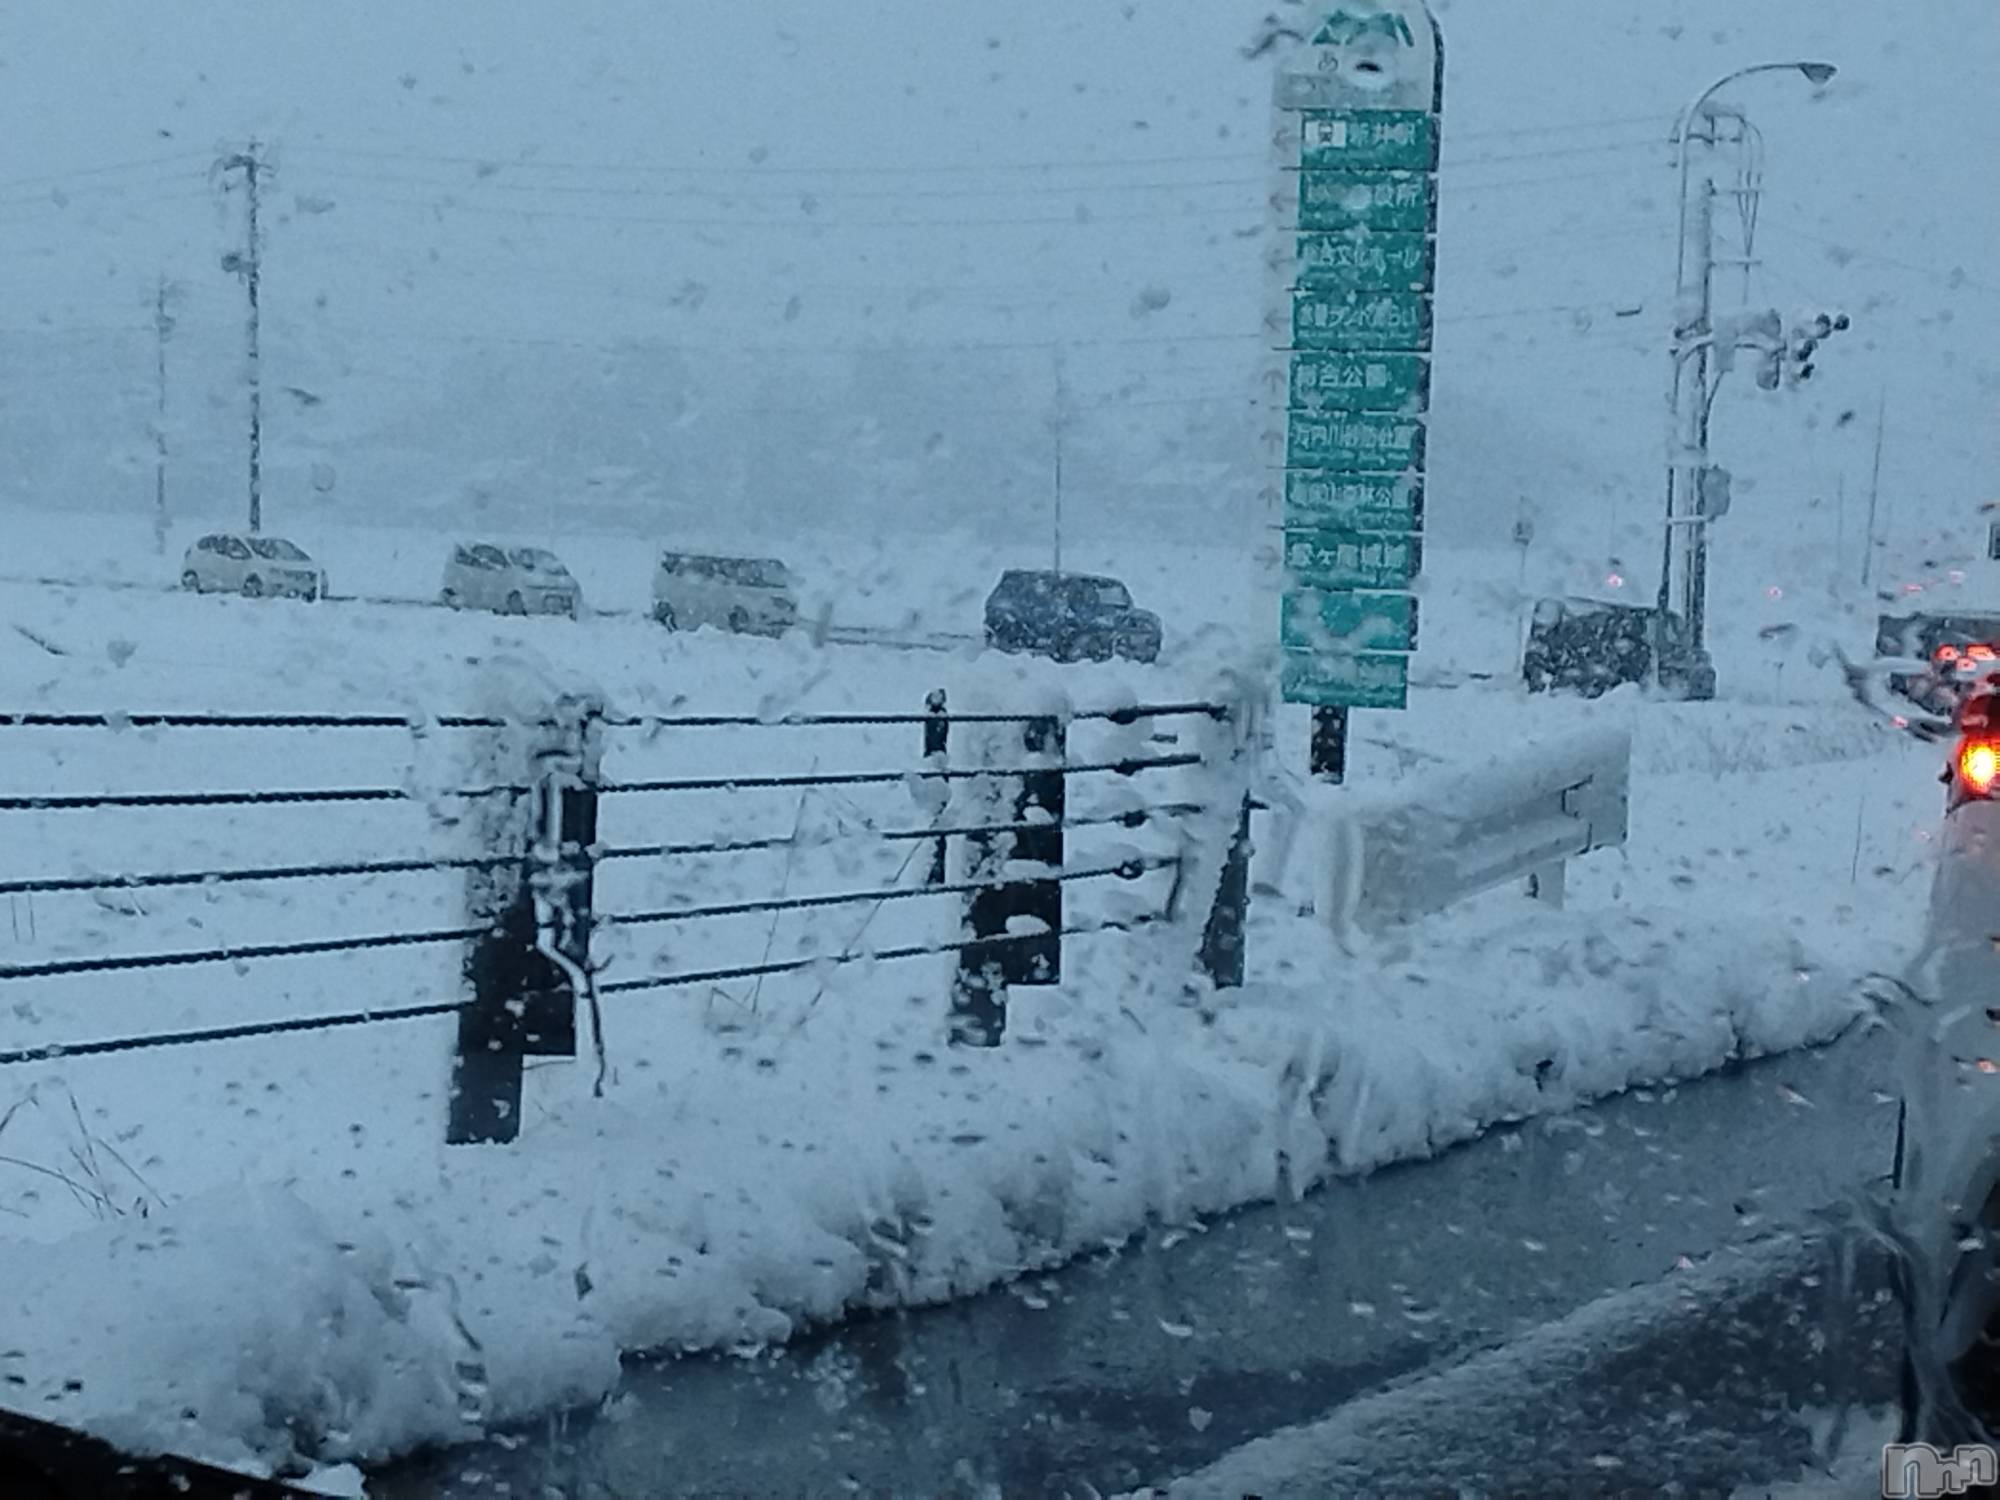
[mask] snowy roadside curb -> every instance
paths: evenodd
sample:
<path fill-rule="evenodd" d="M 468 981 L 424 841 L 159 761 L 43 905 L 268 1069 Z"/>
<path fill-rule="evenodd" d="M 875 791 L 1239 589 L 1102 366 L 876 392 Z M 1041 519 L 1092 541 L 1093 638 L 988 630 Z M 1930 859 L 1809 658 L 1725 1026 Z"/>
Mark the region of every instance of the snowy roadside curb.
<path fill-rule="evenodd" d="M 106 1224 L 52 1245 L 0 1244 L 0 1282 L 11 1290 L 0 1350 L 1 1400 L 139 1448 L 160 1445 L 227 1462 L 378 1458 L 607 1393 L 617 1380 L 620 1350 L 741 1348 L 770 1342 L 861 1307 L 941 1302 L 1127 1239 L 1133 1232 L 1306 1190 L 1326 1177 L 1431 1155 L 1494 1125 L 1832 1038 L 1856 1013 L 1840 987 L 1809 973 L 1787 940 L 1668 917 L 1603 912 L 1537 915 L 1493 931 L 1445 930 L 1417 960 L 1304 985 L 1250 987 L 1211 1016 L 1178 1004 L 1180 981 L 1128 949 L 1082 950 L 1062 992 L 1018 995 L 1013 1041 L 999 1052 L 966 1054 L 937 1045 L 938 1015 L 897 1003 L 887 973 L 846 975 L 806 1025 L 725 1049 L 696 1022 L 605 1099 L 561 1102 L 514 1146 L 439 1152 L 397 1183 L 299 1180 L 189 1199 L 156 1218 Z"/>

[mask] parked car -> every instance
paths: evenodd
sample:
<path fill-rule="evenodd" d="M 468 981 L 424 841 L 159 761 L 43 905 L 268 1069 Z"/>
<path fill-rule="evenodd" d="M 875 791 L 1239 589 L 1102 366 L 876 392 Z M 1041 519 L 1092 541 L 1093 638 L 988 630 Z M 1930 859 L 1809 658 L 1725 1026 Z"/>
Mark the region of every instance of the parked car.
<path fill-rule="evenodd" d="M 1163 639 L 1158 615 L 1136 607 L 1126 586 L 1116 578 L 1040 570 L 1007 570 L 985 603 L 986 644 L 1004 652 L 1041 654 L 1063 662 L 1085 659 L 1105 661 L 1115 656 L 1142 663 L 1156 661 Z"/>
<path fill-rule="evenodd" d="M 668 629 L 691 630 L 707 624 L 733 632 L 779 636 L 797 624 L 798 605 L 791 576 L 781 560 L 747 559 L 668 551 L 661 554 L 654 578 L 654 618 Z"/>
<path fill-rule="evenodd" d="M 491 544 L 479 543 L 455 546 L 446 564 L 440 601 L 449 608 L 472 608 L 510 614 L 557 614 L 576 618 L 581 608 L 581 588 L 558 557 L 545 550 L 528 547 L 502 548 Z"/>
<path fill-rule="evenodd" d="M 1925 668 L 1913 673 L 1890 673 L 1888 686 L 1930 713 L 1952 715 L 1966 691 L 2000 669 L 2000 616 L 1989 614 L 1940 615 L 1916 614 L 1908 616 L 1883 616 L 1878 619 L 1877 654 L 1882 657 L 1922 660 Z"/>
<path fill-rule="evenodd" d="M 286 539 L 259 535 L 220 533 L 202 537 L 185 553 L 182 587 L 195 592 L 233 592 L 247 597 L 290 596 L 312 601 L 321 597 L 326 591 L 326 575 L 305 551 Z"/>

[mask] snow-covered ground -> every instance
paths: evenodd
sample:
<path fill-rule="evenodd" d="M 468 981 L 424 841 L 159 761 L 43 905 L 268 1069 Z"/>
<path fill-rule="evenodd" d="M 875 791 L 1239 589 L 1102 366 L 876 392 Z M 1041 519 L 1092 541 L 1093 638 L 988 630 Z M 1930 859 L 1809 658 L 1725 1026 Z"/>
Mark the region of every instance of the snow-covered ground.
<path fill-rule="evenodd" d="M 1658 705 L 1632 691 L 1593 704 L 1528 698 L 1505 680 L 1420 692 L 1408 715 L 1362 715 L 1356 769 L 1384 787 L 1476 773 L 1487 748 L 1583 725 L 1624 724 L 1635 737 L 1631 844 L 1577 865 L 1565 914 L 1500 891 L 1355 958 L 1298 909 L 1318 897 L 1325 862 L 1311 825 L 1252 923 L 1250 986 L 1215 1010 L 1188 1004 L 1186 932 L 1075 940 L 1060 989 L 1017 993 L 1009 1047 L 970 1055 L 943 1045 L 949 958 L 607 1001 L 611 1086 L 593 1099 L 588 1061 L 531 1067 L 522 1140 L 506 1149 L 441 1146 L 450 1024 L 437 1021 L 11 1068 L 0 1180 L 10 1370 L 30 1405 L 119 1436 L 245 1462 L 380 1455 L 607 1390 L 621 1350 L 755 1345 L 856 1307 L 957 1296 L 1133 1233 L 1443 1149 L 1491 1125 L 1830 1035 L 1851 1018 L 1848 980 L 1889 962 L 1882 934 L 1915 933 L 1934 792 L 1928 759 L 1815 676 L 1801 704 Z M 513 621 L 356 603 L 256 602 L 84 585 L 0 584 L 0 633 L 6 709 L 448 710 L 475 706 L 496 658 L 530 658 L 557 680 L 595 683 L 618 710 L 764 713 L 827 707 L 909 710 L 941 684 L 958 704 L 1023 701 L 1060 683 L 1077 705 L 1201 695 L 1236 633 L 1227 596 L 1189 604 L 1165 665 L 1070 668 L 973 655 L 662 634 L 643 620 Z M 449 734 L 9 730 L 6 791 L 453 783 L 468 748 Z M 453 995 L 457 949 L 12 983 L 6 1044 L 38 1044 Z M 12 902 L 3 961 L 454 924 L 461 888 L 444 878 Z M 420 854 L 460 836 L 410 808 L 10 813 L 0 875 L 238 865 L 343 853 Z M 657 808 L 612 800 L 600 835 L 611 842 L 804 831 L 821 845 L 798 862 L 605 866 L 599 910 L 905 881 L 898 860 L 854 834 L 918 820 L 906 789 L 820 800 L 748 792 Z M 914 730 L 869 730 L 799 742 L 615 735 L 607 774 L 697 774 L 739 763 L 834 770 L 914 764 Z M 853 916 L 612 947 L 616 973 L 851 946 Z M 956 906 L 920 900 L 868 926 L 868 942 L 949 937 Z M 1490 641 L 1512 627 L 1487 594 L 1463 594 L 1457 635 Z M 1196 568 L 1163 549 L 1148 559 L 1167 596 L 1189 601 Z M 1159 897 L 1159 885 L 1076 899 L 1110 916 Z M 910 570 L 933 580 L 969 569 L 940 553 Z"/>
<path fill-rule="evenodd" d="M 2000 567 L 1983 560 L 1991 439 L 1994 209 L 1944 144 L 1991 140 L 1992 19 L 1981 0 L 1942 0 L 1902 34 L 1860 0 L 1486 0 L 1438 7 L 1451 42 L 1423 643 L 1410 712 L 1356 716 L 1355 781 L 1391 787 L 1475 774 L 1492 747 L 1584 726 L 1628 729 L 1635 761 L 1630 845 L 1579 863 L 1559 916 L 1500 891 L 1355 958 L 1306 916 L 1324 860 L 1310 830 L 1251 932 L 1252 984 L 1210 1019 L 1182 1004 L 1185 931 L 1077 942 L 1066 984 L 1019 1000 L 1013 1044 L 975 1057 L 941 1047 L 947 959 L 623 1000 L 607 1008 L 611 1086 L 593 1099 L 585 1063 L 536 1066 L 518 1146 L 447 1152 L 440 1143 L 449 1026 L 432 1022 L 0 1069 L 0 1397 L 119 1436 L 248 1462 L 383 1453 L 605 1389 L 621 1349 L 756 1343 L 862 1304 L 952 1296 L 1172 1218 L 1437 1150 L 1495 1122 L 1824 1035 L 1846 1019 L 1849 979 L 1895 965 L 1919 928 L 1938 804 L 1935 759 L 1853 705 L 1822 650 L 1868 651 L 1875 611 L 1902 598 L 1992 604 Z M 0 119 L 45 177 L 9 185 L 18 292 L 0 413 L 15 458 L 0 516 L 0 710 L 465 710 L 498 657 L 527 658 L 633 712 L 914 711 L 940 685 L 962 706 L 1064 690 L 1077 705 L 1205 694 L 1275 633 L 1252 559 L 1267 76 L 1237 55 L 1266 8 L 1023 8 L 959 24 L 927 6 L 714 8 L 691 29 L 626 0 L 475 36 L 382 3 L 292 12 L 238 3 L 197 20 L 132 1 L 9 16 L 12 52 L 43 59 L 0 98 Z M 1525 609 L 1539 593 L 1647 597 L 1657 535 L 1674 200 L 1663 147 L 1675 108 L 1705 83 L 1755 60 L 1827 55 L 1843 72 L 1827 93 L 1765 77 L 1742 91 L 1769 142 L 1766 230 L 1746 299 L 1852 308 L 1857 323 L 1804 392 L 1725 391 L 1716 436 L 1738 492 L 1711 559 L 1718 703 L 1529 700 L 1512 681 Z M 603 619 L 509 622 L 395 605 L 191 599 L 171 589 L 187 541 L 236 520 L 240 290 L 215 262 L 240 229 L 206 182 L 210 140 L 287 142 L 267 286 L 271 527 L 310 548 L 343 594 L 429 599 L 448 547 L 499 513 L 566 556 Z M 459 982 L 453 950 L 0 984 L 0 1048 L 447 996 Z M 0 791 L 452 783 L 467 749 L 451 736 L 0 732 Z M 9 902 L 0 962 L 455 921 L 459 885 L 416 879 Z M 417 809 L 0 815 L 0 877 L 431 851 L 460 836 Z M 1067 668 L 980 656 L 962 644 L 1000 568 L 1048 560 L 1047 355 L 1067 349 L 1077 398 L 1065 564 L 1117 573 L 1167 622 L 1160 665 Z M 617 906 L 902 878 L 858 833 L 922 811 L 896 787 L 843 798 L 752 794 L 615 808 L 621 840 L 805 833 L 809 858 L 607 868 L 600 898 Z M 936 639 L 941 651 L 661 635 L 639 616 L 660 544 L 785 555 L 815 616 Z M 613 772 L 911 765 L 912 732 L 620 740 Z M 186 284 L 169 379 L 173 535 L 153 551 L 151 287 L 163 268 Z M 823 919 L 730 927 L 712 941 L 745 959 L 848 946 L 855 928 Z M 704 959 L 703 938 L 626 938 L 617 973 Z M 868 940 L 936 939 L 954 913 L 913 901 L 870 926 Z M 1283 712 L 1279 757 L 1299 770 L 1303 715 Z M 1156 899 L 1159 880 L 1085 903 Z"/>

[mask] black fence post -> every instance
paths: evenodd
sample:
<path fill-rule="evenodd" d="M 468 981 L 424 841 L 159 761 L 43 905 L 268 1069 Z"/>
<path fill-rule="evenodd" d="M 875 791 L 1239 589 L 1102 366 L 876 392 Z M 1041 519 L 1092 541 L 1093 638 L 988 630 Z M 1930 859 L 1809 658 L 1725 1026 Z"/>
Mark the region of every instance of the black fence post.
<path fill-rule="evenodd" d="M 509 863 L 467 872 L 468 925 L 484 925 L 483 934 L 469 942 L 462 969 L 470 1000 L 460 1011 L 448 1109 L 447 1144 L 506 1143 L 518 1137 L 525 1057 L 577 1055 L 576 990 L 567 968 L 541 952 L 537 884 L 562 913 L 556 925 L 554 949 L 587 973 L 596 810 L 593 716 L 571 714 L 555 724 L 503 728 L 492 764 L 510 786 L 529 773 L 533 784 L 490 798 L 481 826 L 483 847 Z"/>
<path fill-rule="evenodd" d="M 1313 709 L 1309 759 L 1311 774 L 1316 778 L 1337 785 L 1345 783 L 1347 773 L 1350 712 L 1346 707 L 1317 707 Z"/>
<path fill-rule="evenodd" d="M 948 767 L 950 722 L 945 689 L 937 689 L 928 694 L 926 700 L 926 721 L 924 725 L 924 763 L 927 769 L 942 771 Z M 946 880 L 948 839 L 940 835 L 935 844 L 928 881 L 931 886 L 943 885 Z"/>
<path fill-rule="evenodd" d="M 1060 982 L 1062 969 L 1063 887 L 1060 876 L 1065 857 L 1066 775 L 1067 727 L 1059 717 L 1047 716 L 1028 720 L 1023 739 L 1029 770 L 1022 778 L 1014 809 L 1014 821 L 1021 826 L 1014 835 L 1012 860 L 1047 865 L 1055 878 L 1027 881 L 1006 888 L 1013 896 L 1009 914 L 1032 919 L 1044 925 L 1045 934 L 1010 945 L 1005 951 L 1008 981 L 1026 985 L 1053 985 Z"/>
<path fill-rule="evenodd" d="M 1198 954 L 1199 965 L 1216 989 L 1241 988 L 1245 980 L 1246 932 L 1251 852 L 1251 796 L 1245 795 L 1230 845 L 1213 905 L 1208 916 Z"/>
<path fill-rule="evenodd" d="M 1001 753 L 1009 766 L 1025 753 L 1027 760 L 1011 797 L 989 787 L 977 813 L 965 814 L 971 826 L 985 826 L 1009 817 L 1014 831 L 966 835 L 966 883 L 979 887 L 967 895 L 967 939 L 960 951 L 952 1003 L 951 1036 L 960 1045 L 998 1047 L 1005 1034 L 1008 985 L 1056 984 L 1061 976 L 1062 885 L 1059 878 L 1064 846 L 1066 726 L 1061 717 L 1041 716 L 1028 720 L 1017 751 Z M 1010 863 L 1022 861 L 1050 865 L 1054 879 L 1002 881 Z M 1014 936 L 1009 927 L 1016 917 L 1034 918 L 1045 930 L 1035 936 Z"/>

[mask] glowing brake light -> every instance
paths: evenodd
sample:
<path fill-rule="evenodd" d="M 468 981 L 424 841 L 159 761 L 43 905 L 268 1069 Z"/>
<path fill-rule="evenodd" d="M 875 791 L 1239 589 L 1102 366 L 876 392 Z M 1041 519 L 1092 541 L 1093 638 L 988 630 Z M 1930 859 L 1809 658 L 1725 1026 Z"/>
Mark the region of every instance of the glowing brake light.
<path fill-rule="evenodd" d="M 1963 741 L 1958 754 L 1957 765 L 1960 780 L 1968 792 L 1981 798 L 1991 796 L 1996 782 L 2000 782 L 2000 742 L 1982 738 Z"/>

